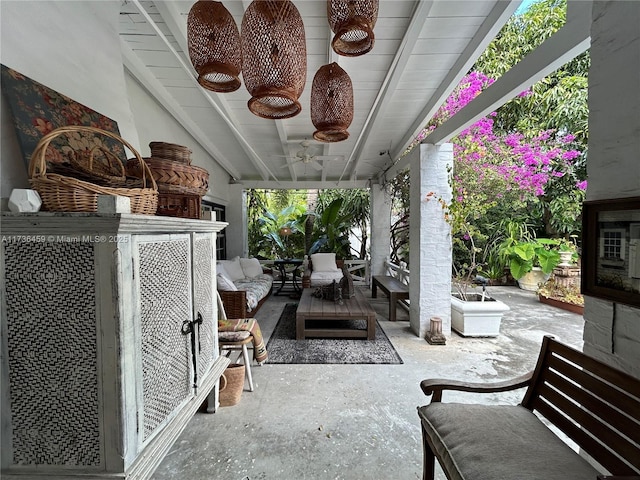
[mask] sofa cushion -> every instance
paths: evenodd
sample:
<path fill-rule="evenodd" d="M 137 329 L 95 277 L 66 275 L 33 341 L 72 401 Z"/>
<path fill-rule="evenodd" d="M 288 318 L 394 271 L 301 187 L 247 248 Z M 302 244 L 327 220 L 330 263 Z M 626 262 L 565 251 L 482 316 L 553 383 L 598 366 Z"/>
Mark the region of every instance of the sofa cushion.
<path fill-rule="evenodd" d="M 452 473 L 451 480 L 489 480 L 502 479 L 537 480 L 541 479 L 552 480 L 595 479 L 599 472 L 558 437 L 533 413 L 522 406 L 445 403 L 435 402 L 418 409 L 425 433 L 434 446 L 434 451 L 446 465 L 446 470 Z"/>
<path fill-rule="evenodd" d="M 343 276 L 342 270 L 328 272 L 324 271 L 315 271 L 315 270 L 311 272 L 310 279 L 310 286 L 315 287 L 330 284 L 334 279 L 337 282 L 339 282 Z"/>
<path fill-rule="evenodd" d="M 225 270 L 229 279 L 233 281 L 239 280 L 245 277 L 244 272 L 240 263 L 240 257 L 236 257 L 230 260 L 222 260 L 219 262 Z"/>
<path fill-rule="evenodd" d="M 240 290 L 246 291 L 247 306 L 248 310 L 253 310 L 261 299 L 268 295 L 271 290 L 273 282 L 273 277 L 268 274 L 261 274 L 252 278 L 245 278 L 234 281 L 234 285 Z"/>
<path fill-rule="evenodd" d="M 223 291 L 235 291 L 238 289 L 233 282 L 223 273 L 218 272 L 216 276 L 217 285 L 217 289 Z"/>
<path fill-rule="evenodd" d="M 340 271 L 337 266 L 336 263 L 335 253 L 317 253 L 311 255 L 312 269 L 315 272 L 333 272 Z"/>
<path fill-rule="evenodd" d="M 251 278 L 255 277 L 263 273 L 262 267 L 258 259 L 254 258 L 240 258 L 240 264 L 245 276 Z"/>

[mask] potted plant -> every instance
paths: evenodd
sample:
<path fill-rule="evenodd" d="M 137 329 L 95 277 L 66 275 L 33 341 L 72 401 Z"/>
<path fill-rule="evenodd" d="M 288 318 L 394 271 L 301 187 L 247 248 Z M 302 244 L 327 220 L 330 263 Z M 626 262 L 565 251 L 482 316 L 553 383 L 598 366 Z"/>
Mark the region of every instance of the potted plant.
<path fill-rule="evenodd" d="M 560 256 L 558 247 L 559 243 L 558 239 L 538 238 L 530 238 L 532 239 L 515 241 L 501 251 L 507 260 L 511 275 L 516 279 L 520 288 L 527 290 L 534 291 L 538 288 L 538 285 L 547 281 L 554 268 L 560 263 Z"/>
<path fill-rule="evenodd" d="M 454 237 L 454 244 L 458 250 L 466 250 L 469 261 L 458 265 L 454 264 L 454 275 L 452 281 L 455 290 L 452 294 L 451 303 L 451 328 L 463 336 L 484 337 L 494 337 L 499 335 L 501 321 L 503 314 L 510 309 L 506 304 L 489 296 L 484 289 L 489 280 L 481 274 L 484 274 L 483 266 L 477 262 L 477 255 L 481 250 L 475 245 L 474 232 L 465 224 L 458 227 L 465 229 L 465 234 Z M 483 286 L 481 292 L 475 291 L 479 283 Z M 471 287 L 473 292 L 468 291 Z"/>
<path fill-rule="evenodd" d="M 566 239 L 564 238 L 559 240 L 559 249 L 560 261 L 558 266 L 567 267 L 571 267 L 577 264 L 578 256 L 576 242 L 572 239 Z"/>

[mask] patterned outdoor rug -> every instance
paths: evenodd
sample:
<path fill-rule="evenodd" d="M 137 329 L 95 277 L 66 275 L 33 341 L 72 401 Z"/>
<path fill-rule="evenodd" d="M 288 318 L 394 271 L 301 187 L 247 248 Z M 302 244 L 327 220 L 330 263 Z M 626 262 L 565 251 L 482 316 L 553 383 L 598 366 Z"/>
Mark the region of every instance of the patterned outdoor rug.
<path fill-rule="evenodd" d="M 269 357 L 268 363 L 277 364 L 403 364 L 402 360 L 376 320 L 376 339 L 372 341 L 366 339 L 314 338 L 302 340 L 296 340 L 295 329 L 295 316 L 297 304 L 290 303 L 285 305 L 283 312 L 267 344 L 267 349 Z M 366 330 L 366 320 L 347 320 L 338 322 L 330 321 L 332 327 L 356 328 Z M 313 326 L 319 326 L 319 322 Z"/>

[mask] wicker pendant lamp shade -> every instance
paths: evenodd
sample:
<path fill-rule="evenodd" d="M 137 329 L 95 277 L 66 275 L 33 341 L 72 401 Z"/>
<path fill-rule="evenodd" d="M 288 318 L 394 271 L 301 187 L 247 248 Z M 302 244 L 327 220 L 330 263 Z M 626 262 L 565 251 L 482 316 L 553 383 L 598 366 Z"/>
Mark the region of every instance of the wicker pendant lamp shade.
<path fill-rule="evenodd" d="M 306 42 L 303 21 L 295 5 L 289 0 L 254 0 L 245 11 L 241 26 L 243 76 L 246 88 L 252 96 L 248 103 L 250 111 L 260 117 L 272 119 L 283 119 L 293 117 L 301 111 L 301 106 L 298 100 L 304 89 L 306 78 Z"/>
<path fill-rule="evenodd" d="M 345 140 L 350 136 L 347 130 L 353 119 L 353 92 L 352 81 L 347 73 L 336 62 L 322 66 L 317 72 L 313 79 L 311 95 L 311 120 L 317 130 L 313 135 L 314 139 L 323 142 L 337 142 Z"/>
<path fill-rule="evenodd" d="M 198 74 L 198 83 L 206 89 L 218 92 L 231 92 L 237 90 L 241 84 L 239 77 L 242 65 L 240 36 L 236 23 L 231 15 L 221 2 L 210 0 L 199 0 L 192 7 L 188 15 L 187 26 L 188 48 L 191 61 Z"/>
<path fill-rule="evenodd" d="M 374 36 L 373 29 L 377 20 L 379 4 L 378 0 L 327 0 L 327 13 L 330 26 L 335 35 L 332 41 L 332 48 L 337 54 L 351 57 L 363 55 L 370 51 L 374 44 Z"/>

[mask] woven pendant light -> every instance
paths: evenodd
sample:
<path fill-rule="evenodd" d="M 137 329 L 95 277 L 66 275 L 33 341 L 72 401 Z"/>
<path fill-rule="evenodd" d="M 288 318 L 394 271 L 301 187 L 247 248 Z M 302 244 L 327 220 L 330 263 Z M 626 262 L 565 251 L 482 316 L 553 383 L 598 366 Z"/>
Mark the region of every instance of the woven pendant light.
<path fill-rule="evenodd" d="M 351 57 L 363 55 L 370 51 L 374 45 L 374 36 L 373 29 L 377 20 L 379 0 L 327 0 L 327 9 L 329 24 L 335 36 L 332 41 L 332 48 L 337 54 Z"/>
<path fill-rule="evenodd" d="M 192 7 L 189 13 L 187 23 L 188 48 L 191 61 L 198 75 L 198 83 L 206 89 L 218 92 L 231 92 L 237 90 L 241 84 L 239 77 L 242 64 L 240 36 L 236 23 L 231 15 L 221 2 L 210 0 L 199 0 Z"/>
<path fill-rule="evenodd" d="M 298 100 L 304 89 L 306 78 L 306 42 L 303 21 L 295 5 L 289 0 L 254 0 L 245 11 L 241 26 L 243 76 L 246 88 L 252 96 L 248 103 L 250 111 L 260 117 L 272 119 L 285 119 L 297 115 L 302 109 Z"/>
<path fill-rule="evenodd" d="M 314 139 L 323 142 L 337 142 L 345 140 L 350 136 L 347 130 L 353 119 L 353 92 L 352 81 L 347 73 L 336 62 L 323 66 L 318 70 L 313 79 L 311 95 L 311 117 L 313 125 L 318 129 L 313 135 Z"/>

